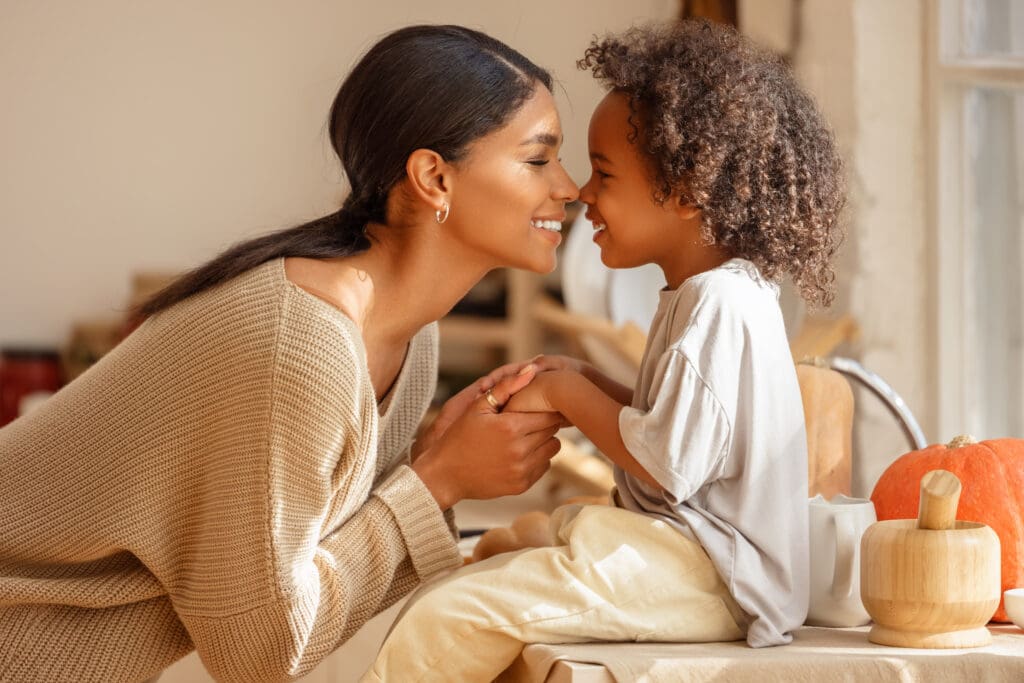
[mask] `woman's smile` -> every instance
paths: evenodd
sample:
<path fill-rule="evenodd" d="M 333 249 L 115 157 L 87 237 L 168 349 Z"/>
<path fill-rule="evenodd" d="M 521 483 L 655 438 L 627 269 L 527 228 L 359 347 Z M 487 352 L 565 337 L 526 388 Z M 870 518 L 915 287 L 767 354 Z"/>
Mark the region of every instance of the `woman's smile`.
<path fill-rule="evenodd" d="M 562 221 L 556 218 L 539 218 L 530 220 L 531 227 L 538 230 L 545 239 L 558 246 L 561 242 Z"/>

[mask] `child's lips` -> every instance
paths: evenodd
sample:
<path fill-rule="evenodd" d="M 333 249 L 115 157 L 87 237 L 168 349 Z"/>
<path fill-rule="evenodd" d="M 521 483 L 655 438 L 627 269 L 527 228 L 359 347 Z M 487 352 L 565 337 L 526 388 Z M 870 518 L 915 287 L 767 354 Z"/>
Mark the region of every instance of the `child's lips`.
<path fill-rule="evenodd" d="M 596 233 L 605 230 L 607 226 L 605 222 L 593 215 L 588 213 L 586 217 L 591 223 Z"/>

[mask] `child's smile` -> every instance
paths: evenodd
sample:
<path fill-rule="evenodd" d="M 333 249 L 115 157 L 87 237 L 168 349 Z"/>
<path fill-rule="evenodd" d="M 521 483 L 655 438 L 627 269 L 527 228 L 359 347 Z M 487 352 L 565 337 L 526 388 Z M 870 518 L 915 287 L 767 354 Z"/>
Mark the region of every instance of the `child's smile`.
<path fill-rule="evenodd" d="M 605 265 L 614 268 L 630 268 L 654 262 L 668 273 L 691 248 L 693 240 L 684 236 L 690 231 L 680 229 L 687 220 L 677 211 L 678 203 L 670 199 L 662 204 L 655 200 L 656 188 L 652 181 L 650 162 L 642 157 L 632 139 L 635 128 L 639 125 L 638 114 L 632 111 L 629 98 L 621 92 L 612 91 L 600 102 L 592 117 L 587 137 L 593 174 L 580 191 L 580 199 L 588 205 L 586 215 L 595 227 L 594 240 L 601 248 L 601 258 Z"/>

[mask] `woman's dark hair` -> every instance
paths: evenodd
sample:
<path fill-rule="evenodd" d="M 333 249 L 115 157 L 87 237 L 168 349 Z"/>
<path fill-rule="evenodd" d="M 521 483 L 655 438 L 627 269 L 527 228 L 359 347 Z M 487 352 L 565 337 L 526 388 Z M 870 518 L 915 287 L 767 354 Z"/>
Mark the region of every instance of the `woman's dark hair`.
<path fill-rule="evenodd" d="M 505 44 L 480 32 L 454 25 L 422 25 L 403 28 L 385 36 L 366 53 L 343 82 L 331 108 L 329 126 L 332 143 L 352 188 L 339 211 L 312 221 L 237 244 L 205 264 L 185 274 L 134 310 L 137 321 L 277 257 L 331 258 L 353 254 L 368 249 L 367 222 L 386 223 L 387 194 L 405 175 L 406 160 L 415 149 L 431 149 L 450 162 L 460 161 L 471 143 L 504 125 L 541 84 L 551 91 L 551 75 Z"/>
<path fill-rule="evenodd" d="M 800 87 L 782 58 L 759 48 L 730 27 L 700 19 L 642 27 L 594 41 L 578 64 L 613 89 L 629 96 L 634 141 L 654 168 L 655 199 L 661 203 L 671 198 L 700 207 L 703 215 L 703 239 L 726 247 L 732 254 L 755 262 L 766 276 L 775 280 L 788 272 L 805 300 L 828 306 L 834 295 L 834 274 L 831 261 L 844 236 L 838 220 L 845 196 L 841 162 L 832 133 L 811 98 Z"/>

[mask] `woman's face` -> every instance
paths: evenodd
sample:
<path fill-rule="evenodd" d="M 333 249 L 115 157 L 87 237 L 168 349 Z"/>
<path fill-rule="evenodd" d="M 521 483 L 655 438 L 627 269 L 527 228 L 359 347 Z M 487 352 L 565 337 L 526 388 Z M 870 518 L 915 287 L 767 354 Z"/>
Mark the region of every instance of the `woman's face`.
<path fill-rule="evenodd" d="M 635 131 L 630 119 L 631 112 L 628 96 L 612 90 L 599 104 L 592 115 L 588 137 L 592 174 L 580 191 L 580 198 L 587 206 L 586 214 L 595 227 L 594 241 L 600 246 L 602 261 L 611 268 L 629 268 L 655 262 L 664 268 L 664 261 L 677 239 L 679 219 L 672 209 L 674 202 L 669 201 L 662 206 L 655 201 L 651 170 L 630 138 Z"/>
<path fill-rule="evenodd" d="M 457 233 L 463 243 L 482 255 L 492 267 L 515 267 L 542 273 L 550 272 L 556 266 L 556 248 L 561 240 L 559 231 L 565 216 L 565 204 L 578 198 L 578 189 L 561 165 L 558 155 L 562 140 L 560 121 L 553 97 L 543 85 L 538 85 L 531 98 L 524 103 L 506 125 L 472 144 L 467 155 L 455 166 L 449 219 L 441 228 Z"/>

